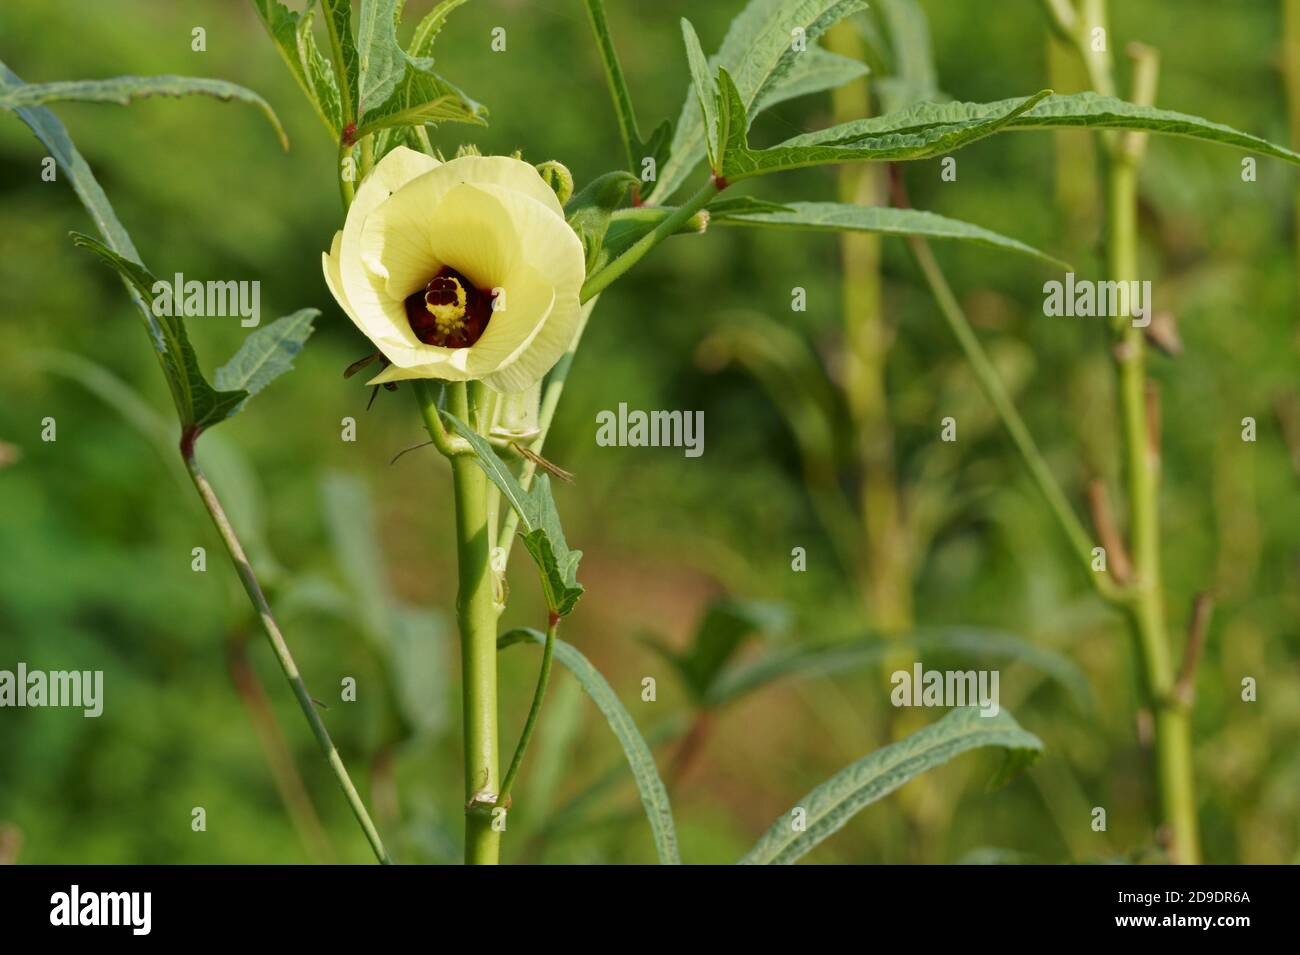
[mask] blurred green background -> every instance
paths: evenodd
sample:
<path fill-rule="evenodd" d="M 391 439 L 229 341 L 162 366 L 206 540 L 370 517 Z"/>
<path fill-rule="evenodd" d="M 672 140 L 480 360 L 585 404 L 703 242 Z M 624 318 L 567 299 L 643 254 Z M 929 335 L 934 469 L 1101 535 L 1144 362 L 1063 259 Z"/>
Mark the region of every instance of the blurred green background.
<path fill-rule="evenodd" d="M 43 149 L 13 115 L 0 116 L 0 443 L 0 668 L 103 669 L 106 708 L 96 721 L 71 710 L 0 710 L 0 856 L 23 862 L 366 862 L 369 852 L 319 756 L 173 451 L 170 399 L 118 281 L 67 240 L 91 224 L 66 183 L 40 180 Z M 227 78 L 261 92 L 283 118 L 293 146 L 286 155 L 253 109 L 201 99 L 55 107 L 156 274 L 261 280 L 263 321 L 310 304 L 324 313 L 296 368 L 199 447 L 265 578 L 305 678 L 399 862 L 456 860 L 461 802 L 450 479 L 431 448 L 389 460 L 423 434 L 407 391 L 377 397 L 341 371 L 371 349 L 329 298 L 318 262 L 341 218 L 332 147 L 247 3 L 230 0 L 7 0 L 0 9 L 0 57 L 26 81 L 169 73 Z M 742 659 L 788 645 L 862 638 L 877 628 L 859 579 L 842 569 L 807 484 L 798 445 L 761 385 L 700 347 L 719 326 L 760 312 L 810 342 L 835 376 L 843 351 L 839 249 L 835 236 L 718 229 L 666 243 L 600 300 L 565 394 L 546 455 L 578 476 L 556 494 L 588 591 L 564 633 L 603 671 L 657 751 L 671 791 L 686 862 L 732 862 L 810 787 L 895 735 L 887 668 L 775 684 L 698 719 L 687 688 L 652 643 L 685 648 L 715 600 L 744 600 Z M 1243 184 L 1236 152 L 1169 139 L 1151 142 L 1142 177 L 1142 251 L 1160 309 L 1177 313 L 1184 353 L 1151 361 L 1163 390 L 1165 563 L 1176 646 L 1198 589 L 1218 595 L 1195 711 L 1196 778 L 1207 862 L 1291 862 L 1300 850 L 1300 506 L 1293 168 L 1260 159 L 1258 181 Z M 1002 667 L 1002 703 L 1047 744 L 1046 757 L 1005 791 L 984 791 L 995 756 L 971 753 L 864 812 L 809 858 L 822 862 L 1088 861 L 1141 857 L 1153 847 L 1150 754 L 1140 740 L 1130 638 L 1122 620 L 1096 600 L 983 400 L 900 244 L 884 242 L 890 423 L 903 498 L 931 508 L 909 587 L 916 624 L 1002 630 L 1064 654 L 1091 683 L 1091 707 L 1022 662 Z M 489 128 L 442 127 L 434 142 L 564 161 L 580 183 L 621 164 L 622 151 L 591 35 L 579 0 L 475 0 L 456 12 L 436 46 L 440 70 L 491 109 Z M 1107 343 L 1095 324 L 1041 315 L 1046 266 L 990 250 L 938 245 L 937 254 L 984 341 L 1015 383 L 1018 404 L 1079 508 L 1088 478 L 1116 476 L 1117 450 Z M 619 748 L 589 702 L 560 670 L 517 791 L 504 860 L 652 862 L 654 850 Z M 1162 53 L 1159 103 L 1288 143 L 1279 4 L 1133 0 L 1112 9 L 1114 43 L 1143 39 Z M 1096 195 L 1072 199 L 1050 134 L 996 136 L 960 152 L 958 182 L 940 182 L 938 159 L 905 168 L 913 204 L 1009 234 L 1095 271 Z M 1031 0 L 981 4 L 927 1 L 942 90 L 973 102 L 1025 94 L 1048 86 L 1045 23 Z M 687 83 L 677 18 L 688 15 L 711 51 L 742 3 L 608 0 L 609 15 L 643 128 L 677 114 Z M 595 414 L 618 407 L 705 410 L 705 453 L 595 446 Z M 538 654 L 516 649 L 502 653 L 502 747 L 511 747 L 530 700 Z M 783 103 L 756 123 L 752 139 L 764 144 L 832 121 L 824 94 Z M 778 177 L 745 191 L 775 199 L 834 199 L 834 170 Z M 240 345 L 238 322 L 194 319 L 188 327 L 209 372 Z M 533 572 L 517 556 L 504 628 L 544 622 Z M 973 422 L 955 448 L 936 451 L 941 417 Z M 1240 441 L 1241 418 L 1258 419 L 1258 443 Z M 1240 702 L 1242 677 L 1258 680 L 1259 702 Z M 1090 831 L 1091 807 L 1108 809 L 1108 832 Z M 808 311 L 790 312 L 791 287 L 808 289 Z M 358 702 L 339 701 L 340 680 L 357 678 Z M 791 548 L 807 548 L 808 571 L 791 572 Z M 356 442 L 340 441 L 340 419 L 358 419 Z M 494 26 L 507 28 L 507 51 L 488 50 Z M 194 546 L 208 548 L 207 572 L 190 570 Z M 57 443 L 39 440 L 44 417 L 57 419 Z M 207 832 L 190 831 L 194 806 L 206 808 Z M 206 28 L 207 52 L 191 51 L 193 27 Z M 657 679 L 657 701 L 641 701 L 644 677 Z M 433 4 L 409 0 L 406 27 Z M 692 753 L 675 740 L 692 725 Z"/>

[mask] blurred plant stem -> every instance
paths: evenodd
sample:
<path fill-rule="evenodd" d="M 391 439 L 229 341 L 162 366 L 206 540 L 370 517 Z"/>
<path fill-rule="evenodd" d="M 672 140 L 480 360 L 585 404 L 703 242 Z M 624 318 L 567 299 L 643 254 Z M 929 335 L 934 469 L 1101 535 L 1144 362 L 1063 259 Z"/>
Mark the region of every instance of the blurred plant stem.
<path fill-rule="evenodd" d="M 1200 859 L 1192 761 L 1189 702 L 1174 692 L 1175 675 L 1164 605 L 1160 554 L 1159 479 L 1161 465 L 1158 392 L 1146 376 L 1144 330 L 1123 314 L 1114 320 L 1112 353 L 1117 366 L 1122 441 L 1129 514 L 1129 545 L 1134 577 L 1124 604 L 1135 635 L 1144 693 L 1154 716 L 1154 743 L 1161 821 L 1172 861 L 1195 865 Z M 1137 205 L 1138 169 L 1145 146 L 1145 134 L 1126 132 L 1103 134 L 1106 187 L 1105 253 L 1107 278 L 1120 283 L 1139 280 Z M 1113 96 L 1116 91 L 1105 0 L 1084 0 L 1081 16 L 1068 17 L 1069 4 L 1043 2 L 1056 30 L 1070 38 L 1097 93 Z M 1150 47 L 1132 43 L 1128 49 L 1133 65 L 1129 101 L 1145 106 L 1154 104 L 1158 73 L 1158 54 Z"/>
<path fill-rule="evenodd" d="M 881 238 L 876 234 L 843 232 L 839 238 L 843 271 L 842 288 L 846 353 L 844 376 L 847 405 L 856 440 L 861 473 L 859 491 L 864 553 L 860 575 L 865 596 L 877 628 L 884 633 L 904 632 L 912 627 L 911 561 L 896 480 L 892 432 L 887 407 L 885 378 L 890 339 L 882 307 L 880 263 Z M 844 164 L 837 173 L 839 202 L 876 207 L 886 200 L 880 164 Z M 840 124 L 871 116 L 870 89 L 863 78 L 832 90 L 833 123 Z M 832 52 L 860 62 L 866 53 L 857 24 L 847 19 L 829 29 L 824 45 Z"/>
<path fill-rule="evenodd" d="M 1042 454 L 1015 406 L 998 373 L 978 339 L 925 240 L 916 236 L 907 238 L 907 245 L 923 275 L 941 312 L 958 342 L 975 375 L 981 389 L 989 400 L 1070 543 L 1082 567 L 1100 594 L 1107 599 L 1119 600 L 1122 592 L 1111 578 L 1092 570 L 1092 540 L 1048 467 Z M 895 201 L 905 203 L 907 198 L 903 192 Z"/>
<path fill-rule="evenodd" d="M 181 441 L 181 453 L 189 474 L 234 565 L 241 582 L 303 713 L 353 812 L 379 861 L 391 865 L 391 860 L 324 724 L 316 710 L 316 705 L 307 691 L 292 655 L 281 633 L 255 574 L 215 492 L 199 465 L 195 451 L 196 430 L 186 430 Z"/>
<path fill-rule="evenodd" d="M 335 861 L 333 848 L 323 828 L 279 726 L 267 695 L 247 653 L 248 633 L 241 628 L 232 632 L 227 640 L 227 661 L 231 679 L 249 715 L 281 799 L 308 854 L 318 863 L 331 863 Z"/>

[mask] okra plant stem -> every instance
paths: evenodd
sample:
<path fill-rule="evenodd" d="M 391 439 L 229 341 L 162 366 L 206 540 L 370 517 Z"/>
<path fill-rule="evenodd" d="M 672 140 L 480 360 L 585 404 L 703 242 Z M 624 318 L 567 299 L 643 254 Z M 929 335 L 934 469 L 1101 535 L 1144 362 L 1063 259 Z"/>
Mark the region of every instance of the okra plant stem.
<path fill-rule="evenodd" d="M 1133 597 L 1128 609 L 1137 644 L 1144 686 L 1154 717 L 1154 744 L 1162 823 L 1166 826 L 1173 861 L 1192 864 L 1200 862 L 1190 740 L 1190 715 L 1186 703 L 1174 694 L 1174 674 L 1164 604 L 1160 554 L 1158 485 L 1160 465 L 1159 438 L 1149 421 L 1144 331 L 1126 319 L 1117 335 L 1114 350 L 1118 373 L 1126 478 L 1129 503 L 1130 546 L 1134 569 Z M 1106 236 L 1109 280 L 1137 280 L 1137 162 L 1128 150 L 1118 147 L 1108 152 L 1108 210 Z"/>
<path fill-rule="evenodd" d="M 496 637 L 497 611 L 494 605 L 488 518 L 488 478 L 476 459 L 472 455 L 457 455 L 450 458 L 454 488 L 459 587 L 457 598 L 457 619 L 461 637 L 464 758 L 466 805 L 465 864 L 497 864 L 499 857 L 500 833 L 494 829 L 491 811 L 499 795 L 499 746 Z M 447 386 L 449 411 L 465 422 L 472 421 L 467 384 L 455 381 Z"/>
<path fill-rule="evenodd" d="M 198 463 L 194 448 L 195 433 L 188 433 L 182 441 L 182 456 L 191 479 L 220 536 L 280 665 L 305 717 L 377 859 L 384 864 L 391 864 L 391 860 L 374 825 L 310 696 L 245 552 L 215 492 Z"/>
<path fill-rule="evenodd" d="M 1158 436 L 1149 417 L 1144 331 L 1122 316 L 1114 328 L 1113 352 L 1117 366 L 1121 428 L 1129 511 L 1130 546 L 1134 579 L 1126 606 L 1135 636 L 1144 691 L 1154 716 L 1154 742 L 1161 817 L 1173 862 L 1189 864 L 1200 863 L 1191 744 L 1189 703 L 1174 691 L 1174 675 L 1161 574 L 1158 491 L 1161 462 Z M 1139 270 L 1137 242 L 1137 174 L 1146 135 L 1106 133 L 1101 136 L 1106 165 L 1106 198 L 1105 255 L 1109 281 L 1137 281 Z M 1071 39 L 1097 93 L 1115 95 L 1116 87 L 1111 56 L 1105 0 L 1084 0 L 1079 16 L 1071 16 L 1072 8 L 1059 0 L 1044 0 L 1044 7 L 1055 28 Z M 1154 49 L 1133 44 L 1130 48 L 1134 63 L 1130 101 L 1145 106 L 1154 104 L 1158 62 Z M 1099 51 L 1091 38 L 1098 29 L 1105 40 Z"/>

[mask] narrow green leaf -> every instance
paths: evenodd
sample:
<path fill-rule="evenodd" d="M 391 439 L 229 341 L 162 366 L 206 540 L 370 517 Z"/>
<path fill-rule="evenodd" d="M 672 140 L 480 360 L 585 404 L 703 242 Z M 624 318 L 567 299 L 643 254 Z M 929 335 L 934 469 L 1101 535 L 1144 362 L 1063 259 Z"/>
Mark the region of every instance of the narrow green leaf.
<path fill-rule="evenodd" d="M 1021 242 L 975 225 L 919 210 L 862 206 L 829 202 L 792 202 L 786 211 L 721 212 L 712 206 L 713 222 L 721 225 L 756 226 L 818 231 L 850 231 L 894 235 L 918 235 L 935 239 L 951 239 L 1032 256 L 1066 270 L 1070 269 L 1069 264 Z"/>
<path fill-rule="evenodd" d="M 683 17 L 681 26 L 695 98 L 701 112 L 704 147 L 711 169 L 720 170 L 722 156 L 720 150 L 723 139 L 721 134 L 717 86 L 694 29 L 690 22 Z"/>
<path fill-rule="evenodd" d="M 875 6 L 882 14 L 889 41 L 888 59 L 891 63 L 891 76 L 876 79 L 875 86 L 880 95 L 884 113 L 891 113 L 922 102 L 933 102 L 941 100 L 927 17 L 917 0 L 878 0 Z"/>
<path fill-rule="evenodd" d="M 435 41 L 450 15 L 455 9 L 464 4 L 468 0 L 442 0 L 419 23 L 407 51 L 410 57 L 415 59 L 431 57 Z"/>
<path fill-rule="evenodd" d="M 474 450 L 478 462 L 488 477 L 500 490 L 511 507 L 520 516 L 520 526 L 523 532 L 530 532 L 538 528 L 537 517 L 528 500 L 528 495 L 519 484 L 515 476 L 499 458 L 489 443 L 471 427 L 449 412 L 443 410 L 442 414 L 461 437 L 465 438 Z"/>
<path fill-rule="evenodd" d="M 222 80 L 164 75 L 148 77 L 124 76 L 101 80 L 62 81 L 39 84 L 6 85 L 0 92 L 0 108 L 14 110 L 62 101 L 94 102 L 127 105 L 133 100 L 153 96 L 177 97 L 195 94 L 210 96 L 223 101 L 238 100 L 257 106 L 272 125 L 284 148 L 288 149 L 288 139 L 278 118 L 267 102 L 251 90 Z"/>
<path fill-rule="evenodd" d="M 615 171 L 598 177 L 573 196 L 565 208 L 566 217 L 569 224 L 579 236 L 586 252 L 587 274 L 593 274 L 600 265 L 602 245 L 613 213 L 623 202 L 629 188 L 637 186 L 639 180 L 629 172 Z"/>
<path fill-rule="evenodd" d="M 342 110 L 337 82 L 328 62 L 319 50 L 312 32 L 314 12 L 308 11 L 301 16 L 296 35 L 297 51 L 303 71 L 304 87 L 320 118 L 335 137 L 340 135 L 342 127 Z"/>
<path fill-rule="evenodd" d="M 313 321 L 321 313 L 316 308 L 303 308 L 249 334 L 235 355 L 215 372 L 213 384 L 219 390 L 244 390 L 251 398 L 277 377 L 291 369 L 293 360 L 313 331 Z"/>
<path fill-rule="evenodd" d="M 1091 687 L 1084 672 L 1064 655 L 1011 634 L 983 629 L 958 627 L 924 630 L 901 637 L 873 637 L 829 644 L 795 646 L 730 669 L 721 675 L 711 687 L 710 701 L 714 706 L 731 701 L 776 681 L 788 678 L 802 679 L 854 671 L 876 664 L 899 651 L 953 653 L 977 659 L 998 659 L 1024 663 L 1055 679 L 1071 696 L 1080 709 L 1087 711 L 1095 706 Z"/>
<path fill-rule="evenodd" d="M 1038 129 L 1068 127 L 1140 131 L 1195 139 L 1225 145 L 1300 164 L 1300 154 L 1264 139 L 1206 119 L 1178 112 L 1133 104 L 1119 99 L 1088 92 L 1076 94 L 1053 96 L 1029 110 L 1017 114 L 1003 127 L 1007 129 Z M 986 116 L 1001 111 L 1009 101 L 987 104 L 964 104 L 968 122 L 979 122 Z"/>
<path fill-rule="evenodd" d="M 742 136 L 772 90 L 794 71 L 798 59 L 811 53 L 815 40 L 836 22 L 867 7 L 863 0 L 752 0 L 733 21 L 717 54 L 708 61 L 710 75 L 721 66 L 735 78 L 742 106 L 733 123 L 739 126 L 733 133 Z M 658 171 L 658 179 L 648 201 L 654 205 L 668 200 L 705 155 L 705 126 L 694 94 L 689 89 L 675 128 L 668 159 Z M 795 38 L 802 37 L 804 49 L 796 48 Z"/>
<path fill-rule="evenodd" d="M 88 236 L 73 232 L 73 244 L 96 254 L 115 270 L 132 288 L 143 304 L 142 308 L 184 429 L 193 426 L 201 430 L 219 422 L 232 415 L 249 395 L 245 390 L 226 391 L 214 389 L 203 376 L 180 318 L 173 316 L 156 316 L 153 310 L 155 277 L 143 266 L 119 255 L 102 243 Z"/>
<path fill-rule="evenodd" d="M 625 150 L 629 171 L 637 173 L 643 160 L 648 157 L 656 159 L 656 166 L 661 165 L 666 157 L 666 149 L 671 133 L 670 125 L 665 122 L 653 132 L 649 141 L 642 140 L 631 99 L 606 18 L 603 0 L 584 0 L 589 19 L 595 36 Z"/>
<path fill-rule="evenodd" d="M 139 262 L 139 256 L 126 230 L 117 217 L 109 201 L 83 157 L 76 148 L 63 125 L 51 111 L 42 107 L 19 107 L 15 112 L 53 156 L 109 247 L 127 259 Z M 23 85 L 23 81 L 0 60 L 0 92 L 7 93 Z M 152 317 L 131 285 L 127 283 L 128 290 L 140 308 L 145 310 L 146 321 L 153 325 Z M 151 326 L 151 333 L 156 343 L 161 341 L 159 331 Z"/>
<path fill-rule="evenodd" d="M 505 499 L 520 517 L 519 531 L 526 549 L 538 567 L 544 595 L 550 611 L 564 617 L 570 614 L 584 590 L 576 580 L 576 573 L 582 551 L 570 551 L 564 536 L 547 475 L 538 475 L 526 492 L 485 439 L 453 414 L 443 411 L 444 416 L 458 434 L 467 440 L 473 449 L 478 462 L 488 477 L 501 491 Z"/>
<path fill-rule="evenodd" d="M 909 736 L 863 757 L 809 792 L 795 805 L 805 813 L 806 828 L 795 832 L 789 812 L 780 817 L 741 860 L 741 864 L 792 864 L 845 825 L 858 811 L 889 794 L 918 775 L 976 747 L 996 746 L 1008 749 L 1008 761 L 1020 769 L 1039 754 L 1044 746 L 1039 739 L 1021 728 L 1009 713 L 1002 709 L 994 716 L 984 718 L 976 708 L 955 708 L 937 722 Z"/>
<path fill-rule="evenodd" d="M 542 474 L 535 478 L 528 492 L 529 503 L 534 511 L 535 529 L 521 533 L 524 545 L 541 571 L 541 581 L 549 609 L 561 617 L 571 613 L 585 589 L 576 581 L 576 572 L 583 552 L 570 550 L 566 542 L 552 494 L 548 475 Z"/>
<path fill-rule="evenodd" d="M 319 117 L 335 137 L 340 130 L 338 90 L 328 64 L 318 50 L 311 33 L 313 0 L 309 2 L 302 13 L 291 10 L 278 0 L 253 0 L 253 4 L 277 50 Z"/>
<path fill-rule="evenodd" d="M 978 111 L 978 115 L 968 115 L 971 104 L 923 104 L 895 114 L 853 121 L 813 133 L 798 136 L 766 149 L 752 149 L 736 117 L 743 109 L 739 92 L 725 69 L 718 75 L 724 113 L 733 117 L 730 124 L 731 140 L 724 148 L 726 158 L 722 173 L 730 181 L 807 166 L 855 161 L 888 161 L 921 159 L 951 151 L 996 132 L 1049 96 L 1051 91 L 1043 91 L 1031 97 L 1007 100 Z"/>
<path fill-rule="evenodd" d="M 622 747 L 636 782 L 653 835 L 660 864 L 677 864 L 681 862 L 669 796 L 659 774 L 651 751 L 632 718 L 606 680 L 582 653 L 563 640 L 555 639 L 554 657 L 570 670 L 600 710 Z M 545 635 L 533 629 L 516 629 L 498 637 L 498 649 L 504 649 L 514 644 L 529 642 L 538 645 L 545 644 Z"/>
<path fill-rule="evenodd" d="M 255 9 L 272 39 L 278 52 L 304 92 L 308 92 L 303 66 L 298 54 L 297 35 L 302 15 L 288 8 L 278 0 L 252 0 Z"/>
<path fill-rule="evenodd" d="M 850 122 L 793 138 L 767 149 L 751 149 L 734 121 L 730 125 L 732 140 L 725 147 L 724 175 L 730 180 L 812 165 L 857 161 L 909 160 L 926 158 L 955 150 L 974 141 L 1001 131 L 1069 127 L 1137 131 L 1185 137 L 1227 145 L 1300 164 L 1300 154 L 1252 135 L 1190 115 L 1148 107 L 1090 93 L 1054 96 L 1045 90 L 1034 96 L 981 104 L 955 102 L 920 104 L 893 114 Z M 724 113 L 737 115 L 742 107 L 734 84 L 723 70 L 719 77 Z"/>

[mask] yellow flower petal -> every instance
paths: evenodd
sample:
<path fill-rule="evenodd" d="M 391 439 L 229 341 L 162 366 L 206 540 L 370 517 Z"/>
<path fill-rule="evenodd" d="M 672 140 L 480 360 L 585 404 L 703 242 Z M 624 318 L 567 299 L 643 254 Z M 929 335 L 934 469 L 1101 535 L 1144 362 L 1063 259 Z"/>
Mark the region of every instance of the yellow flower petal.
<path fill-rule="evenodd" d="M 498 391 L 523 391 L 539 381 L 570 345 L 580 316 L 578 296 L 586 271 L 581 241 L 565 221 L 558 199 L 532 166 L 510 158 L 473 156 L 438 165 L 418 174 L 387 195 L 378 189 L 357 195 L 341 236 L 324 260 L 327 282 L 354 321 L 392 363 L 370 382 L 376 384 L 412 378 L 481 379 Z M 405 299 L 446 266 L 460 272 L 480 289 L 497 295 L 495 309 L 483 335 L 470 347 L 453 349 L 421 343 L 406 318 Z M 378 181 L 386 188 L 397 176 Z M 400 174 L 410 173 L 409 162 Z"/>
<path fill-rule="evenodd" d="M 385 156 L 361 184 L 348 211 L 336 260 L 338 264 L 338 283 L 344 294 L 336 296 L 356 325 L 392 361 L 403 355 L 410 360 L 424 347 L 410 330 L 403 311 L 385 308 L 387 297 L 371 275 L 360 267 L 359 247 L 363 225 L 368 216 L 391 195 L 410 181 L 441 166 L 437 160 L 405 147 L 397 147 Z"/>

